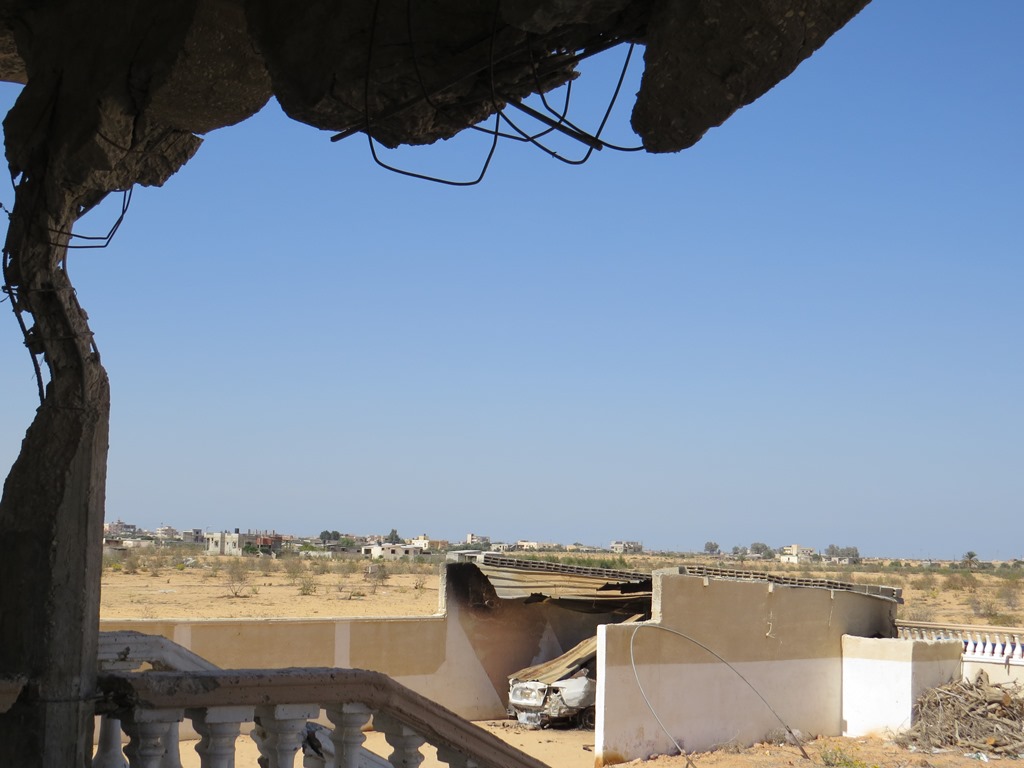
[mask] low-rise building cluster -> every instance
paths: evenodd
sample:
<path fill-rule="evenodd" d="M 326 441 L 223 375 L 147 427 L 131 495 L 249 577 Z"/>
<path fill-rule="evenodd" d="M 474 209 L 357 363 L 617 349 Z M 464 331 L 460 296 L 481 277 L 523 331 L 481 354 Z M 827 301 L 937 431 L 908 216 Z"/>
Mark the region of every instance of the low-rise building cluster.
<path fill-rule="evenodd" d="M 213 530 L 201 528 L 176 528 L 162 523 L 154 532 L 119 519 L 104 526 L 104 545 L 106 550 L 124 550 L 136 548 L 182 545 L 194 547 L 197 553 L 212 556 L 238 556 L 247 555 L 276 557 L 289 552 L 309 557 L 353 557 L 390 560 L 433 555 L 456 549 L 469 549 L 504 552 L 541 552 L 545 551 L 643 553 L 642 543 L 634 541 L 614 541 L 606 548 L 575 543 L 567 545 L 524 539 L 508 542 L 492 541 L 491 537 L 469 532 L 464 539 L 456 542 L 432 537 L 426 533 L 407 539 L 398 536 L 395 530 L 388 534 L 374 534 L 364 535 L 324 530 L 318 537 L 305 537 L 272 531 L 235 528 L 231 530 Z"/>

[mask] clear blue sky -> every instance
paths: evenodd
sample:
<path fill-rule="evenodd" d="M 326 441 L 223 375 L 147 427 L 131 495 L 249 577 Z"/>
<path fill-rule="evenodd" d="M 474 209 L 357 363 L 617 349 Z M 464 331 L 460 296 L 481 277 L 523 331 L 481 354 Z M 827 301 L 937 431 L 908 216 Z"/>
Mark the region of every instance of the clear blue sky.
<path fill-rule="evenodd" d="M 524 148 L 502 144 L 482 185 L 460 190 L 397 176 L 373 166 L 362 135 L 332 145 L 325 134 L 284 118 L 274 103 L 246 123 L 211 133 L 195 158 L 162 189 L 140 189 L 111 248 L 71 254 L 70 269 L 113 383 L 107 515 L 146 526 L 271 528 L 306 535 L 329 529 L 462 539 L 466 533 L 607 546 L 612 539 L 637 539 L 651 549 L 700 549 L 709 538 L 725 548 L 752 543 L 858 546 L 863 554 L 956 558 L 970 548 L 986 559 L 1024 557 L 1024 215 L 1024 59 L 1019 51 L 1024 2 L 876 0 L 791 77 L 682 154 L 602 153 L 576 169 Z M 32 368 L 7 304 L 0 306 L 0 468 L 12 463 L 36 405 Z M 409 167 L 471 177 L 486 148 L 476 136 L 390 155 Z M 593 127 L 623 52 L 587 68 L 573 98 L 579 119 Z M 606 137 L 628 144 L 633 81 Z M 116 213 L 108 205 L 81 223 L 80 233 L 105 232 Z M 5 112 L 19 89 L 0 89 Z"/>

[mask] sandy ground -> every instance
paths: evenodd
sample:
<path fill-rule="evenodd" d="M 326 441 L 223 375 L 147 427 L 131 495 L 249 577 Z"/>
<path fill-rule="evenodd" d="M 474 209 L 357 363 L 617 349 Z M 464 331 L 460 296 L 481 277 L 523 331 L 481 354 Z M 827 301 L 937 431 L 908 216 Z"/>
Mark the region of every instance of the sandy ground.
<path fill-rule="evenodd" d="M 361 572 L 338 571 L 317 574 L 308 569 L 298 576 L 288 575 L 276 562 L 267 571 L 264 563 L 247 573 L 244 581 L 233 580 L 225 568 L 197 567 L 178 570 L 173 567 L 141 568 L 134 575 L 107 569 L 104 573 L 101 595 L 101 618 L 178 618 L 201 619 L 228 618 L 316 618 L 370 616 L 408 616 L 429 615 L 439 611 L 439 579 L 436 567 L 422 566 L 422 573 L 393 573 L 381 584 L 365 579 Z"/>
<path fill-rule="evenodd" d="M 172 557 L 141 555 L 131 573 L 106 567 L 103 574 L 101 615 L 105 618 L 286 618 L 429 615 L 438 612 L 438 565 L 396 565 L 383 583 L 367 580 L 362 573 L 365 560 L 305 565 L 301 572 L 287 562 L 246 560 L 247 571 L 233 576 L 225 563 L 235 558 L 208 558 L 195 566 L 178 570 Z M 900 618 L 921 621 L 1018 626 L 1024 622 L 1024 579 L 1009 579 L 989 572 L 966 575 L 955 573 L 916 574 L 852 572 L 846 573 L 786 570 L 786 574 L 846 580 L 902 587 L 905 603 L 900 609 Z"/>
<path fill-rule="evenodd" d="M 748 748 L 670 756 L 655 756 L 622 764 L 628 766 L 658 768 L 798 768 L 811 765 L 832 768 L 979 768 L 979 760 L 965 755 L 961 750 L 930 754 L 908 751 L 883 738 L 848 739 L 829 737 L 810 740 L 804 744 L 805 759 L 799 748 L 791 745 L 758 744 Z M 569 730 L 528 731 L 509 721 L 484 721 L 476 724 L 553 768 L 595 768 L 593 731 Z M 259 753 L 251 739 L 243 735 L 236 744 L 236 766 L 255 766 Z M 392 751 L 381 733 L 369 732 L 364 747 L 386 758 Z M 183 742 L 181 746 L 182 768 L 200 768 L 199 758 L 194 749 L 195 742 Z M 420 768 L 446 768 L 447 764 L 439 762 L 432 747 L 424 746 L 420 752 L 425 756 Z M 301 756 L 297 756 L 295 765 L 302 765 Z M 1008 761 L 1008 767 L 1021 761 Z"/>
<path fill-rule="evenodd" d="M 104 569 L 101 605 L 102 618 L 286 618 L 429 615 L 438 612 L 438 566 L 416 566 L 408 573 L 392 572 L 384 582 L 366 580 L 361 570 L 363 563 L 354 562 L 298 568 L 278 562 L 249 562 L 250 569 L 230 571 L 221 558 L 181 569 L 166 557 L 141 558 L 127 569 Z M 924 620 L 964 623 L 990 623 L 977 609 L 1007 596 L 1006 580 L 979 573 L 973 585 L 946 578 L 869 573 L 851 575 L 856 581 L 903 586 L 906 602 L 900 614 Z M 978 761 L 956 751 L 930 755 L 906 751 L 883 739 L 855 739 L 828 738 L 809 741 L 805 748 L 811 763 L 832 768 L 977 768 Z M 593 768 L 594 732 L 577 730 L 526 730 L 513 721 L 492 721 L 477 724 L 554 768 Z M 702 768 L 779 768 L 807 764 L 797 747 L 763 744 L 740 750 L 724 750 L 687 756 L 656 756 L 627 765 Z M 255 766 L 258 753 L 250 738 L 239 738 L 237 766 Z M 182 743 L 182 768 L 200 768 L 193 742 Z M 368 733 L 367 748 L 386 756 L 391 751 L 380 733 Z M 432 749 L 424 747 L 424 768 L 440 766 Z"/>

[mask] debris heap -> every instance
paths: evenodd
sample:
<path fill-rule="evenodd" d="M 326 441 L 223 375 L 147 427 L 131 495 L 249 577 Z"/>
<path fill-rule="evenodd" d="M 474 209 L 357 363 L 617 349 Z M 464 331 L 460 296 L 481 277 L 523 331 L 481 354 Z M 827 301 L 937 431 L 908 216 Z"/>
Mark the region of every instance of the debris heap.
<path fill-rule="evenodd" d="M 981 672 L 974 681 L 959 681 L 929 690 L 915 704 L 912 728 L 898 736 L 896 740 L 901 746 L 922 749 L 936 749 L 954 747 L 1009 757 L 1024 756 L 1024 694 L 1018 684 L 992 684 L 985 673 Z"/>

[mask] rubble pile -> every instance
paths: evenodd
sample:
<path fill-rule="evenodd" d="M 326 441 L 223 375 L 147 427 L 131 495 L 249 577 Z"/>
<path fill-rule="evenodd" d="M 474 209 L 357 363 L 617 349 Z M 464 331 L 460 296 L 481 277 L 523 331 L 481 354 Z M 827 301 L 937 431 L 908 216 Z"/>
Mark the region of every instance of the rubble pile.
<path fill-rule="evenodd" d="M 980 752 L 1009 757 L 1024 755 L 1024 693 L 1017 684 L 991 684 L 983 671 L 974 681 L 959 681 L 929 690 L 915 704 L 912 728 L 898 736 L 896 740 L 901 746 L 921 749 L 964 748 Z"/>

